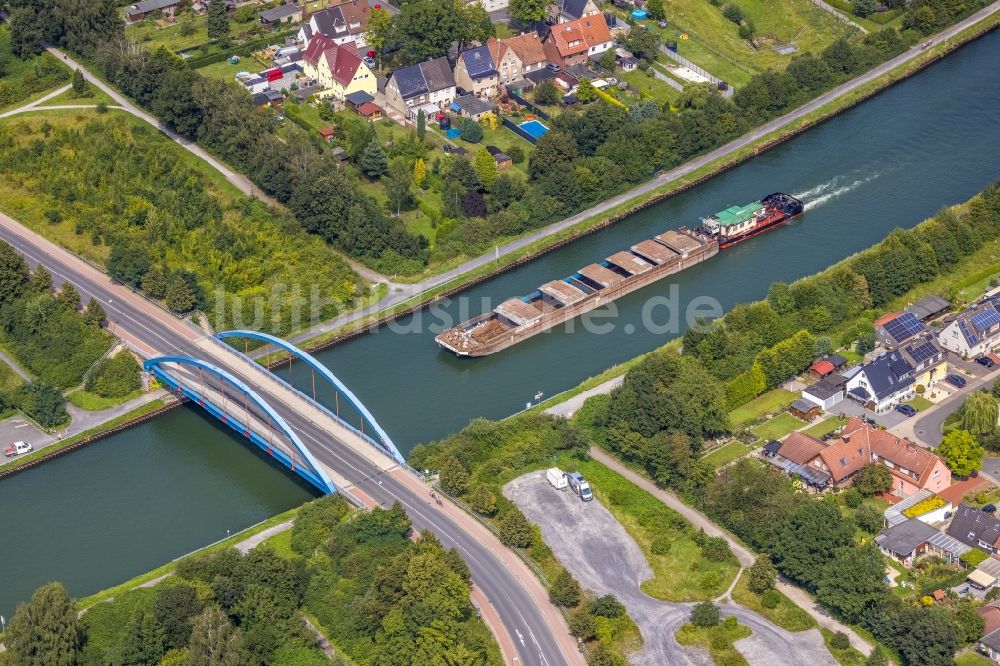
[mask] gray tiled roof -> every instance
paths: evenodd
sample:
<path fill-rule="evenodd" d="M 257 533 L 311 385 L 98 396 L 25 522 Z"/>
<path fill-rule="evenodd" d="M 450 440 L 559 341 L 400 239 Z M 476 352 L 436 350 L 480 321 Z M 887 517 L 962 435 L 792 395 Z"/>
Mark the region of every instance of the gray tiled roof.
<path fill-rule="evenodd" d="M 896 554 L 905 556 L 910 554 L 921 544 L 927 542 L 930 538 L 939 533 L 937 529 L 916 519 L 911 519 L 886 529 L 875 538 L 876 544 Z"/>
<path fill-rule="evenodd" d="M 957 509 L 951 523 L 948 527 L 947 534 L 969 546 L 983 548 L 979 545 L 979 541 L 990 544 L 995 544 L 1000 538 L 1000 521 L 992 515 L 962 504 Z"/>

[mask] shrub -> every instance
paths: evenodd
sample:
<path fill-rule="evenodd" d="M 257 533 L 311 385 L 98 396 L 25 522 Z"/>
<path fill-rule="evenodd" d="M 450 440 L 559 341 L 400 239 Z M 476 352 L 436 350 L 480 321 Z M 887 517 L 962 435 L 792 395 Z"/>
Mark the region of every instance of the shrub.
<path fill-rule="evenodd" d="M 777 576 L 777 570 L 767 555 L 758 557 L 747 571 L 747 585 L 749 590 L 756 594 L 763 594 L 774 587 Z"/>
<path fill-rule="evenodd" d="M 693 607 L 691 613 L 691 621 L 694 626 L 702 628 L 714 627 L 718 625 L 720 621 L 720 610 L 712 601 L 706 601 L 698 604 Z"/>
<path fill-rule="evenodd" d="M 701 577 L 700 582 L 701 587 L 706 590 L 716 590 L 720 588 L 723 582 L 721 577 L 718 573 L 712 572 L 707 572 Z"/>
<path fill-rule="evenodd" d="M 626 611 L 624 605 L 613 595 L 609 594 L 600 597 L 591 602 L 589 606 L 589 612 L 594 615 L 609 618 L 615 618 L 623 616 Z"/>
<path fill-rule="evenodd" d="M 588 612 L 584 610 L 580 610 L 571 614 L 568 623 L 571 634 L 583 640 L 588 640 L 592 638 L 596 635 L 597 626 L 594 617 Z"/>
<path fill-rule="evenodd" d="M 112 357 L 100 360 L 88 376 L 85 383 L 85 390 L 106 398 L 121 398 L 141 388 L 140 371 L 139 365 L 130 352 L 124 351 Z"/>
<path fill-rule="evenodd" d="M 472 143 L 478 143 L 483 140 L 484 134 L 483 129 L 477 121 L 467 118 L 462 120 L 460 127 L 460 138 L 465 141 Z"/>
<path fill-rule="evenodd" d="M 960 561 L 969 568 L 974 568 L 990 557 L 983 551 L 977 548 L 973 548 L 960 556 Z"/>
<path fill-rule="evenodd" d="M 830 646 L 835 649 L 840 650 L 847 650 L 850 646 L 850 641 L 846 633 L 839 631 L 830 638 Z"/>
<path fill-rule="evenodd" d="M 761 597 L 761 604 L 764 608 L 773 609 L 777 607 L 781 600 L 781 594 L 775 589 L 772 588 L 765 591 Z"/>
<path fill-rule="evenodd" d="M 844 503 L 850 508 L 857 508 L 863 503 L 863 497 L 860 492 L 855 488 L 849 488 L 844 494 Z"/>
<path fill-rule="evenodd" d="M 703 556 L 710 561 L 721 562 L 732 559 L 732 553 L 726 540 L 722 537 L 705 537 L 701 546 Z"/>
<path fill-rule="evenodd" d="M 671 548 L 672 540 L 665 536 L 659 536 L 654 538 L 651 544 L 651 552 L 655 555 L 664 556 L 668 554 Z"/>
<path fill-rule="evenodd" d="M 581 591 L 579 584 L 568 571 L 563 570 L 554 580 L 549 589 L 550 598 L 553 603 L 560 606 L 567 607 L 575 606 L 579 603 Z"/>
<path fill-rule="evenodd" d="M 517 508 L 512 508 L 499 519 L 498 528 L 501 538 L 511 545 L 518 548 L 527 548 L 531 546 L 534 539 L 531 525 L 523 514 Z"/>
<path fill-rule="evenodd" d="M 731 631 L 736 629 L 738 625 L 738 621 L 736 616 L 727 616 L 723 622 L 723 626 L 726 630 Z"/>

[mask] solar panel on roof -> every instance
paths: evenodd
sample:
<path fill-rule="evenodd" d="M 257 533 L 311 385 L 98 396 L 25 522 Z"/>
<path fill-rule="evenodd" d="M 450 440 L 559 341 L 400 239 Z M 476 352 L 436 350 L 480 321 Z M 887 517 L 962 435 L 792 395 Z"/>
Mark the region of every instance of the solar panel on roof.
<path fill-rule="evenodd" d="M 977 338 L 972 331 L 970 331 L 966 325 L 966 322 L 962 320 L 959 320 L 958 323 L 959 328 L 965 338 L 966 342 L 969 346 L 974 346 L 977 342 Z"/>
<path fill-rule="evenodd" d="M 427 86 L 419 65 L 409 67 L 398 70 L 393 74 L 401 95 L 404 99 L 428 92 Z"/>
<path fill-rule="evenodd" d="M 905 313 L 885 324 L 885 329 L 890 336 L 897 342 L 905 340 L 922 331 L 924 327 L 918 319 L 911 313 Z"/>
<path fill-rule="evenodd" d="M 918 346 L 909 348 L 910 355 L 919 363 L 934 357 L 938 352 L 937 348 L 929 341 Z"/>
<path fill-rule="evenodd" d="M 1000 323 L 1000 314 L 994 308 L 987 308 L 972 317 L 971 322 L 978 330 L 983 331 L 988 329 L 992 326 Z"/>
<path fill-rule="evenodd" d="M 463 58 L 465 62 L 468 73 L 472 78 L 480 78 L 492 74 L 495 70 L 488 46 L 482 46 L 463 53 Z"/>

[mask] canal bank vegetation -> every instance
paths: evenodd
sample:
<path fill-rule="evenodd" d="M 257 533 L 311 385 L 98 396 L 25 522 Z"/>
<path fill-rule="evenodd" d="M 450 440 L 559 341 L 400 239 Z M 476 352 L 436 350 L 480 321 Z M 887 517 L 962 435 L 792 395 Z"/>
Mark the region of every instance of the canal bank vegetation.
<path fill-rule="evenodd" d="M 301 326 L 311 317 L 327 320 L 350 307 L 366 288 L 346 263 L 319 240 L 306 234 L 286 215 L 240 195 L 220 174 L 137 118 L 115 112 L 102 115 L 84 110 L 30 115 L 4 121 L 0 136 L 0 194 L 4 211 L 37 232 L 95 263 L 103 265 L 111 276 L 180 313 L 201 308 L 219 331 L 241 324 L 281 335 Z"/>
<path fill-rule="evenodd" d="M 9 652 L 0 656 L 0 664 L 58 663 L 103 664 L 263 664 L 289 666 L 323 663 L 384 665 L 427 664 L 500 665 L 503 659 L 487 627 L 478 618 L 469 598 L 470 572 L 456 550 L 446 551 L 431 533 L 421 533 L 413 540 L 411 524 L 400 506 L 368 512 L 354 511 L 340 498 L 333 495 L 299 507 L 284 557 L 266 543 L 243 554 L 231 546 L 235 538 L 151 573 L 126 585 L 83 601 L 87 612 L 77 619 L 77 607 L 56 583 L 38 589 L 32 602 L 20 605 L 3 638 Z M 332 656 L 325 655 L 303 617 L 313 618 L 334 646 Z"/>

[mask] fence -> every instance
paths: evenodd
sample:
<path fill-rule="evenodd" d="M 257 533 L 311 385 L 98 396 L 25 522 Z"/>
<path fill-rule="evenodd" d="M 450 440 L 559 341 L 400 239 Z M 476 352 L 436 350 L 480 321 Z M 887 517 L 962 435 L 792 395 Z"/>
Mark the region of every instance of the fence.
<path fill-rule="evenodd" d="M 654 66 L 648 71 L 651 71 L 653 76 L 673 88 L 682 92 L 684 91 L 684 86 L 673 78 L 660 71 Z"/>
<path fill-rule="evenodd" d="M 506 118 L 502 118 L 502 124 L 510 130 L 533 145 L 537 143 L 537 138 Z"/>
<path fill-rule="evenodd" d="M 551 117 L 544 111 L 516 93 L 508 91 L 508 96 L 514 101 L 530 110 L 533 113 L 544 120 L 548 120 Z"/>
<path fill-rule="evenodd" d="M 668 57 L 678 63 L 700 75 L 717 85 L 725 83 L 725 82 L 705 70 L 691 61 L 671 50 L 664 45 L 660 45 L 660 50 Z M 732 86 L 726 84 L 726 89 L 722 91 L 723 97 L 731 97 L 734 93 Z"/>

